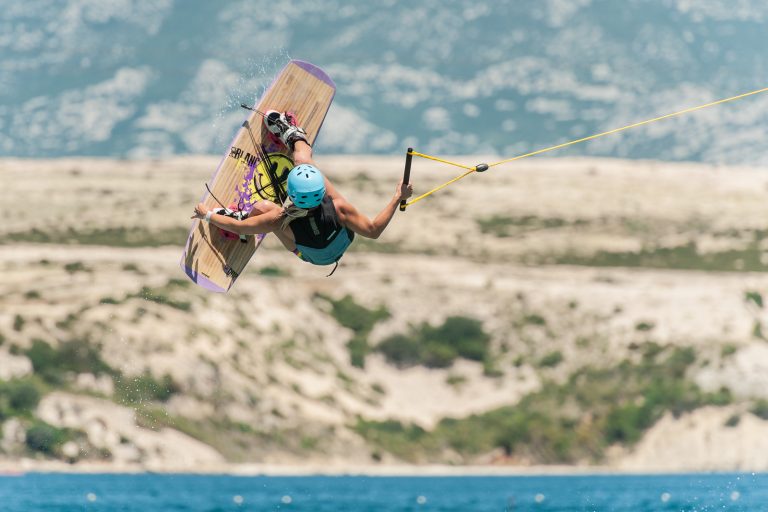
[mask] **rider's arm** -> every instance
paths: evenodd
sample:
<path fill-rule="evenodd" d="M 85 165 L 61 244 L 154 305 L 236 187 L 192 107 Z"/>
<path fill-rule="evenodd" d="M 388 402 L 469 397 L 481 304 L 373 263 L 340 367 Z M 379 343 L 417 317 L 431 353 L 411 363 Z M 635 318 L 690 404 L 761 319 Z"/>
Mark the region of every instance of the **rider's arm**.
<path fill-rule="evenodd" d="M 339 207 L 340 219 L 342 223 L 354 232 L 365 237 L 375 239 L 379 237 L 388 225 L 399 206 L 400 201 L 409 198 L 412 192 L 412 186 L 408 185 L 403 185 L 402 181 L 398 186 L 397 192 L 381 212 L 373 220 L 358 211 L 354 206 L 343 199 L 339 200 Z"/>
<path fill-rule="evenodd" d="M 280 228 L 282 209 L 276 209 L 265 213 L 249 217 L 243 220 L 239 220 L 220 214 L 212 214 L 210 218 L 210 223 L 227 231 L 240 235 L 248 235 L 261 234 L 273 232 Z"/>

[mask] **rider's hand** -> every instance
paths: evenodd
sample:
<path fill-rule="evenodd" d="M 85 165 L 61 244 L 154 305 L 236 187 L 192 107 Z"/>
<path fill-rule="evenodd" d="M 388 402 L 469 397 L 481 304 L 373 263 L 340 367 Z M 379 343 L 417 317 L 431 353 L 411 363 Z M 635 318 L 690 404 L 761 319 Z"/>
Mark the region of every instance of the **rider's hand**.
<path fill-rule="evenodd" d="M 210 208 L 206 207 L 203 203 L 199 203 L 195 208 L 194 211 L 194 215 L 190 218 L 194 219 L 198 218 L 199 219 L 205 218 L 206 215 L 210 209 Z"/>
<path fill-rule="evenodd" d="M 409 183 L 405 185 L 402 180 L 398 184 L 396 192 L 396 196 L 400 200 L 405 200 L 412 196 L 413 192 L 413 185 Z"/>

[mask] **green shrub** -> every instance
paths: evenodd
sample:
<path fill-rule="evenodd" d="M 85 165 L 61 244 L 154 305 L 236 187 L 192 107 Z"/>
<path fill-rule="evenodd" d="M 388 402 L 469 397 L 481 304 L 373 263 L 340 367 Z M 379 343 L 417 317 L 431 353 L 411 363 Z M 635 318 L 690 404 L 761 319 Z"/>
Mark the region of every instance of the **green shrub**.
<path fill-rule="evenodd" d="M 312 451 L 316 449 L 319 445 L 321 440 L 316 437 L 306 435 L 301 437 L 300 444 L 301 449 L 305 451 Z"/>
<path fill-rule="evenodd" d="M 745 292 L 744 300 L 748 303 L 754 304 L 757 308 L 762 309 L 764 305 L 763 299 L 762 295 L 758 292 L 753 291 Z"/>
<path fill-rule="evenodd" d="M 657 418 L 653 417 L 653 408 L 652 404 L 645 404 L 640 406 L 631 403 L 616 406 L 609 411 L 603 422 L 602 429 L 605 442 L 610 445 L 615 443 L 626 444 L 633 444 L 640 440 L 644 431 L 655 422 Z"/>
<path fill-rule="evenodd" d="M 282 277 L 289 276 L 290 272 L 280 267 L 273 265 L 269 265 L 259 269 L 259 274 L 263 276 L 270 277 Z"/>
<path fill-rule="evenodd" d="M 375 349 L 384 354 L 388 362 L 399 367 L 407 367 L 417 365 L 421 365 L 432 368 L 443 368 L 450 367 L 458 357 L 471 360 L 485 362 L 489 357 L 490 336 L 484 332 L 480 321 L 470 318 L 457 316 L 447 317 L 442 325 L 435 327 L 425 323 L 411 329 L 410 334 L 398 334 L 385 339 Z"/>
<path fill-rule="evenodd" d="M 704 399 L 708 404 L 716 406 L 724 406 L 729 405 L 733 403 L 733 395 L 731 391 L 726 387 L 721 387 L 718 391 L 704 395 Z"/>
<path fill-rule="evenodd" d="M 79 272 L 83 272 L 90 271 L 83 263 L 79 261 L 74 261 L 76 262 L 71 262 L 64 265 L 64 269 L 67 273 L 71 274 Z"/>
<path fill-rule="evenodd" d="M 7 393 L 9 406 L 15 411 L 21 413 L 28 413 L 34 410 L 37 406 L 41 398 L 41 394 L 37 386 L 28 380 L 11 380 L 5 386 Z"/>
<path fill-rule="evenodd" d="M 48 455 L 56 455 L 61 445 L 68 440 L 68 435 L 67 431 L 38 420 L 26 430 L 26 444 L 29 449 L 34 452 L 39 452 Z"/>
<path fill-rule="evenodd" d="M 23 328 L 25 324 L 25 320 L 21 315 L 17 314 L 14 317 L 13 328 L 15 331 L 20 332 Z"/>
<path fill-rule="evenodd" d="M 41 339 L 33 339 L 31 347 L 24 354 L 30 359 L 35 373 L 42 377 L 45 381 L 55 384 L 62 384 L 65 372 L 104 374 L 110 374 L 114 371 L 102 360 L 99 351 L 87 341 L 78 339 L 62 342 L 56 349 Z"/>
<path fill-rule="evenodd" d="M 495 215 L 487 218 L 475 219 L 483 234 L 491 234 L 501 238 L 512 236 L 513 233 L 520 231 L 528 231 L 536 229 L 548 229 L 559 228 L 570 225 L 576 226 L 586 224 L 586 221 L 581 220 L 571 221 L 559 218 L 543 218 L 531 215 L 516 217 Z"/>
<path fill-rule="evenodd" d="M 506 417 L 494 418 L 498 423 L 492 443 L 503 450 L 508 454 L 519 453 L 526 453 L 545 463 L 552 463 L 557 462 L 570 463 L 574 462 L 576 457 L 574 447 L 577 443 L 576 433 L 574 432 L 572 423 L 562 418 L 553 418 L 544 412 L 534 410 L 530 411 L 507 411 Z"/>
<path fill-rule="evenodd" d="M 527 325 L 546 326 L 546 319 L 542 316 L 538 314 L 532 313 L 524 315 L 522 320 L 523 324 Z"/>
<path fill-rule="evenodd" d="M 365 364 L 365 358 L 371 350 L 368 340 L 369 335 L 376 323 L 391 316 L 389 312 L 383 305 L 374 310 L 357 304 L 351 296 L 347 295 L 339 300 L 334 300 L 326 296 L 318 294 L 316 297 L 329 302 L 332 307 L 331 314 L 339 324 L 353 331 L 353 337 L 347 345 L 350 352 L 350 360 L 352 365 L 363 368 Z"/>
<path fill-rule="evenodd" d="M 487 377 L 494 378 L 500 378 L 504 376 L 504 372 L 497 366 L 497 361 L 493 359 L 487 359 L 483 361 L 483 375 Z"/>
<path fill-rule="evenodd" d="M 655 361 L 658 356 L 663 353 L 665 348 L 661 345 L 655 342 L 648 342 L 641 345 L 643 359 L 645 364 L 651 363 Z"/>
<path fill-rule="evenodd" d="M 564 359 L 563 354 L 559 351 L 553 351 L 543 356 L 539 363 L 540 367 L 550 368 L 555 367 L 562 363 Z"/>
<path fill-rule="evenodd" d="M 377 394 L 380 395 L 386 395 L 386 390 L 381 383 L 373 383 L 371 386 L 372 391 Z"/>
<path fill-rule="evenodd" d="M 752 414 L 764 420 L 768 420 L 768 400 L 760 399 L 755 402 L 750 410 Z"/>
<path fill-rule="evenodd" d="M 690 365 L 694 363 L 696 359 L 696 354 L 694 348 L 690 347 L 675 347 L 668 359 L 665 366 L 674 378 L 682 378 Z"/>
<path fill-rule="evenodd" d="M 655 324 L 653 322 L 649 322 L 641 321 L 643 322 L 638 322 L 635 326 L 635 330 L 641 332 L 647 332 L 652 330 L 655 328 Z"/>
<path fill-rule="evenodd" d="M 42 377 L 46 380 L 52 380 L 48 377 L 59 374 L 58 361 L 58 353 L 50 344 L 40 339 L 34 338 L 31 347 L 26 350 L 25 355 L 30 359 L 34 372 Z"/>
<path fill-rule="evenodd" d="M 41 392 L 40 387 L 31 379 L 26 378 L 22 379 L 14 379 L 6 382 L 0 381 L 0 421 L 6 418 L 17 416 L 30 416 L 32 412 L 37 406 L 41 397 Z"/>
<path fill-rule="evenodd" d="M 141 271 L 139 267 L 134 263 L 124 263 L 122 267 L 122 271 L 128 272 L 141 273 Z"/>
<path fill-rule="evenodd" d="M 452 347 L 459 357 L 476 361 L 483 361 L 487 354 L 491 336 L 484 332 L 480 321 L 475 319 L 457 316 L 447 317 L 442 326 L 434 329 L 426 325 L 422 327 L 422 337 L 428 344 L 435 343 Z"/>
<path fill-rule="evenodd" d="M 332 306 L 332 315 L 339 324 L 352 330 L 356 333 L 369 333 L 379 321 L 389 318 L 390 314 L 386 308 L 382 306 L 374 310 L 365 307 L 356 303 L 351 295 L 347 295 L 339 300 L 334 300 L 328 299 Z"/>
<path fill-rule="evenodd" d="M 120 226 L 86 231 L 76 231 L 71 228 L 63 229 L 53 228 L 49 231 L 42 231 L 36 228 L 17 232 L 7 233 L 2 236 L 0 243 L 15 242 L 25 242 L 40 243 L 93 245 L 123 247 L 154 247 L 166 245 L 176 245 L 181 241 L 185 240 L 188 234 L 188 228 L 182 227 L 171 227 L 160 230 L 149 230 L 144 227 L 124 227 Z"/>
<path fill-rule="evenodd" d="M 381 341 L 375 349 L 383 354 L 388 362 L 399 368 L 404 368 L 414 366 L 420 364 L 422 359 L 422 352 L 419 340 L 413 337 L 400 334 L 395 334 Z"/>
<path fill-rule="evenodd" d="M 414 445 L 419 445 L 424 442 L 428 435 L 425 430 L 416 425 L 405 425 L 395 420 L 386 420 L 381 422 L 369 421 L 359 418 L 354 426 L 354 430 L 363 437 L 388 452 L 410 462 L 417 462 L 420 451 L 412 449 Z"/>
<path fill-rule="evenodd" d="M 445 381 L 448 386 L 455 387 L 459 387 L 466 383 L 467 379 L 465 376 L 456 374 L 450 374 L 446 377 Z"/>
<path fill-rule="evenodd" d="M 107 363 L 102 360 L 100 353 L 97 348 L 87 341 L 79 339 L 74 339 L 60 343 L 59 352 L 59 360 L 61 367 L 65 370 L 80 373 L 93 373 L 97 374 L 106 373 L 112 373 L 112 370 Z"/>
<path fill-rule="evenodd" d="M 359 335 L 354 335 L 347 343 L 347 347 L 349 352 L 350 362 L 351 365 L 359 368 L 364 368 L 367 355 L 370 353 L 370 347 L 366 338 Z"/>
<path fill-rule="evenodd" d="M 450 367 L 458 356 L 456 348 L 436 341 L 433 341 L 425 344 L 422 354 L 422 359 L 421 363 L 428 368 L 446 368 Z"/>
<path fill-rule="evenodd" d="M 719 252 L 699 251 L 696 242 L 692 240 L 682 245 L 670 247 L 647 246 L 638 251 L 619 252 L 599 251 L 591 255 L 573 254 L 574 253 L 556 255 L 552 257 L 557 264 L 580 265 L 595 267 L 635 267 L 734 272 L 764 272 L 768 267 L 762 260 L 764 250 L 759 242 L 753 242 L 742 248 L 729 249 Z M 747 299 L 759 307 L 762 302 L 762 298 L 757 302 L 758 296 L 755 294 Z"/>
<path fill-rule="evenodd" d="M 158 381 L 148 371 L 136 376 L 127 376 L 117 375 L 113 378 L 115 386 L 115 396 L 121 403 L 133 404 L 149 402 L 165 402 L 170 399 L 173 395 L 179 392 L 180 388 L 170 375 L 166 374 L 162 379 Z"/>

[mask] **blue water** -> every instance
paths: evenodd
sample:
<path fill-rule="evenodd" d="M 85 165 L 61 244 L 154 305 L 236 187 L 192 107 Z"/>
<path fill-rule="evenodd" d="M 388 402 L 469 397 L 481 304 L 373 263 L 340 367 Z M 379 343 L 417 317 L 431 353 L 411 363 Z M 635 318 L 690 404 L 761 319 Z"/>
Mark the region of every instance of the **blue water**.
<path fill-rule="evenodd" d="M 249 477 L 182 475 L 77 475 L 40 473 L 13 477 L 0 477 L 0 512 L 127 511 L 147 512 L 188 511 L 222 512 L 227 511 L 397 512 L 408 511 L 430 512 L 595 511 L 750 511 L 768 510 L 768 474 L 727 474 L 631 476 L 477 477 Z"/>

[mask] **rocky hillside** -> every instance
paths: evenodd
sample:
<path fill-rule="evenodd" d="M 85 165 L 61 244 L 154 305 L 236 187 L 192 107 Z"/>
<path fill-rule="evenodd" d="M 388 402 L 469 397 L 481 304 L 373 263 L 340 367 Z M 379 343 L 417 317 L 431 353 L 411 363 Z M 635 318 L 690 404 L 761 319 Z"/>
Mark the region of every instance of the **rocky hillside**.
<path fill-rule="evenodd" d="M 660 0 L 650 5 L 647 0 L 561 0 L 495 1 L 390 0 L 376 5 L 338 0 L 295 0 L 288 4 L 265 0 L 69 0 L 37 0 L 32 4 L 6 1 L 0 17 L 4 38 L 0 38 L 0 155 L 38 158 L 77 155 L 143 158 L 205 152 L 220 153 L 244 118 L 240 103 L 252 103 L 291 57 L 313 62 L 328 72 L 338 86 L 335 100 L 319 140 L 325 152 L 392 154 L 410 146 L 432 154 L 491 151 L 509 156 L 765 87 L 765 59 L 756 49 L 764 45 L 768 5 L 762 0 Z M 768 110 L 768 95 L 761 95 L 719 109 L 644 127 L 583 147 L 579 154 L 766 165 L 764 125 Z"/>
<path fill-rule="evenodd" d="M 766 170 L 607 160 L 534 160 L 471 177 L 399 214 L 379 241 L 358 241 L 331 279 L 326 269 L 305 265 L 268 238 L 230 294 L 212 295 L 190 284 L 178 266 L 192 211 L 217 158 L 185 158 L 164 161 L 62 160 L 2 160 L 0 197 L 7 213 L 0 229 L 0 468 L 40 467 L 53 461 L 115 469 L 232 470 L 242 463 L 337 468 L 425 464 L 527 466 L 544 465 L 594 466 L 632 470 L 767 469 L 768 459 L 759 455 L 768 433 L 766 310 L 768 217 Z M 375 214 L 390 196 L 402 171 L 401 158 L 329 157 L 318 161 L 345 195 L 367 213 Z M 413 173 L 418 192 L 453 175 L 451 169 L 418 160 Z"/>

